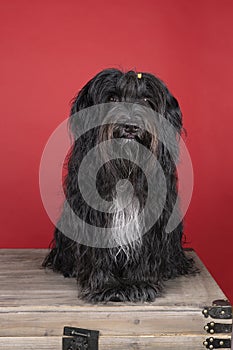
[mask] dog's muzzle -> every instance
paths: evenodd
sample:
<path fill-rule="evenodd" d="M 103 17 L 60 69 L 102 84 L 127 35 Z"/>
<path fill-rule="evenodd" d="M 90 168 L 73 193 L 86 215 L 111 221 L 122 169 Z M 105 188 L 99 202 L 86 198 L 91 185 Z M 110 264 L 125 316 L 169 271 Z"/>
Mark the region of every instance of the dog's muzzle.
<path fill-rule="evenodd" d="M 118 138 L 133 139 L 139 139 L 142 137 L 143 131 L 139 126 L 135 125 L 127 124 L 123 124 L 125 125 L 118 125 L 114 127 L 114 129 L 113 134 L 114 138 Z"/>

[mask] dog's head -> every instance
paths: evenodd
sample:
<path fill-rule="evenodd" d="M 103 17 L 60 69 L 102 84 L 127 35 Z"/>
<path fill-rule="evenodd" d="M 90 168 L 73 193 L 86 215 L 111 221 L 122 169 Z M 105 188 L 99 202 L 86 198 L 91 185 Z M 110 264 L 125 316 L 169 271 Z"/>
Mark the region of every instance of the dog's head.
<path fill-rule="evenodd" d="M 156 139 L 156 131 L 152 125 L 151 120 L 150 110 L 154 112 L 154 116 L 159 115 L 166 119 L 175 129 L 178 135 L 182 129 L 182 121 L 181 112 L 177 100 L 172 95 L 164 83 L 160 79 L 149 73 L 137 73 L 133 71 L 129 71 L 125 73 L 117 69 L 107 69 L 100 72 L 83 87 L 77 96 L 73 101 L 71 111 L 70 123 L 71 131 L 75 134 L 78 127 L 78 116 L 77 112 L 86 108 L 93 106 L 107 103 L 109 104 L 108 115 L 103 115 L 103 126 L 100 131 L 100 139 L 104 140 L 112 138 L 123 138 L 129 140 L 135 140 L 154 150 L 157 144 Z M 111 120 L 108 121 L 109 115 Z M 132 104 L 132 108 L 128 107 Z"/>

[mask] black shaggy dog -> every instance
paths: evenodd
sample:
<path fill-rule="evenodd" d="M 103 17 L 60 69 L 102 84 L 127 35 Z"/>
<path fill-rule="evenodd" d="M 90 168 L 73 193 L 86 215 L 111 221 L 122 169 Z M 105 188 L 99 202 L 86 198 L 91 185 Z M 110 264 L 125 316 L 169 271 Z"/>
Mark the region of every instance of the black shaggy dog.
<path fill-rule="evenodd" d="M 70 129 L 74 140 L 68 161 L 68 169 L 64 187 L 66 199 L 55 232 L 52 248 L 43 265 L 61 273 L 66 277 L 77 277 L 80 297 L 91 302 L 123 301 L 138 302 L 152 302 L 161 292 L 162 281 L 182 275 L 194 273 L 193 261 L 187 258 L 182 247 L 183 227 L 181 218 L 169 233 L 166 228 L 175 209 L 177 219 L 180 210 L 174 208 L 178 198 L 176 162 L 178 158 L 178 149 L 179 137 L 182 131 L 182 117 L 178 103 L 161 80 L 148 73 L 123 72 L 116 69 L 107 69 L 102 71 L 86 84 L 73 101 L 69 122 Z M 83 160 L 96 145 L 99 149 L 89 162 L 84 163 L 91 179 L 85 182 L 86 198 L 81 190 L 78 174 Z M 99 196 L 109 210 L 104 210 L 100 207 L 91 205 L 91 201 L 94 196 L 90 188 L 94 182 Z M 96 169 L 93 165 L 99 158 L 103 160 L 93 178 L 91 173 Z M 88 118 L 91 120 L 90 127 L 80 133 L 81 125 L 89 122 Z M 102 123 L 91 124 L 94 118 L 102 118 Z M 98 230 L 103 228 L 110 229 L 104 235 Z M 149 193 L 153 191 L 152 200 L 148 201 Z M 109 155 L 110 149 L 116 156 Z M 143 211 L 147 207 L 147 212 Z"/>

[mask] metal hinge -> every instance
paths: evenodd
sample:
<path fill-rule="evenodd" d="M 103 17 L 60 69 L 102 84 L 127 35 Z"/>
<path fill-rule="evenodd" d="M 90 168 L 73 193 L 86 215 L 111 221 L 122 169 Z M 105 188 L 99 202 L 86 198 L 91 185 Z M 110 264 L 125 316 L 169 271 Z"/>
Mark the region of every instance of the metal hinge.
<path fill-rule="evenodd" d="M 65 350 L 98 350 L 98 345 L 99 331 L 83 329 L 79 328 L 69 327 L 64 327 L 64 331 L 63 334 L 68 337 L 63 337 L 62 341 L 63 341 L 62 349 Z"/>
<path fill-rule="evenodd" d="M 209 322 L 211 323 L 206 323 L 208 324 L 204 326 L 204 328 L 206 331 L 206 332 L 211 334 L 218 333 L 231 333 L 232 331 L 232 324 L 221 323 Z"/>
<path fill-rule="evenodd" d="M 232 319 L 232 308 L 228 300 L 217 300 L 213 302 L 213 306 L 209 307 L 205 307 L 202 312 L 203 314 L 206 318 L 210 316 L 211 317 L 215 319 Z"/>
<path fill-rule="evenodd" d="M 204 346 L 208 349 L 218 349 L 225 348 L 223 349 L 230 348 L 231 348 L 231 340 L 229 339 L 219 339 L 211 337 L 212 338 L 207 338 L 203 343 Z"/>

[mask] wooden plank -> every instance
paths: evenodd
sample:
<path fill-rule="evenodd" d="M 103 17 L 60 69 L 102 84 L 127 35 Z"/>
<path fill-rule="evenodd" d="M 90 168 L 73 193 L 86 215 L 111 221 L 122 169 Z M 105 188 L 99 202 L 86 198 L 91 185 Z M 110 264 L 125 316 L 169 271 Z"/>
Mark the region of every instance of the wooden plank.
<path fill-rule="evenodd" d="M 207 322 L 202 315 L 200 311 L 190 311 L 174 312 L 162 310 L 158 311 L 131 311 L 97 312 L 94 308 L 91 312 L 64 312 L 60 311 L 52 312 L 13 312 L 0 314 L 0 336 L 32 336 L 61 336 L 63 331 L 64 326 L 69 326 L 88 329 L 100 330 L 100 336 L 135 336 L 139 335 L 146 336 L 152 335 L 156 336 L 169 334 L 174 335 L 181 331 L 185 334 L 193 334 L 204 333 L 203 327 Z"/>
<path fill-rule="evenodd" d="M 170 336 L 156 337 L 128 337 L 130 338 L 122 337 L 103 337 L 99 339 L 99 349 L 102 350 L 156 350 L 154 349 L 163 350 L 172 350 L 182 350 L 180 349 L 189 350 L 204 350 L 203 343 L 206 337 L 200 336 L 188 336 L 178 335 L 172 338 L 172 344 Z M 61 337 L 34 337 L 20 338 L 16 337 L 14 338 L 0 338 L 0 349 L 5 350 L 62 350 L 62 342 Z"/>

